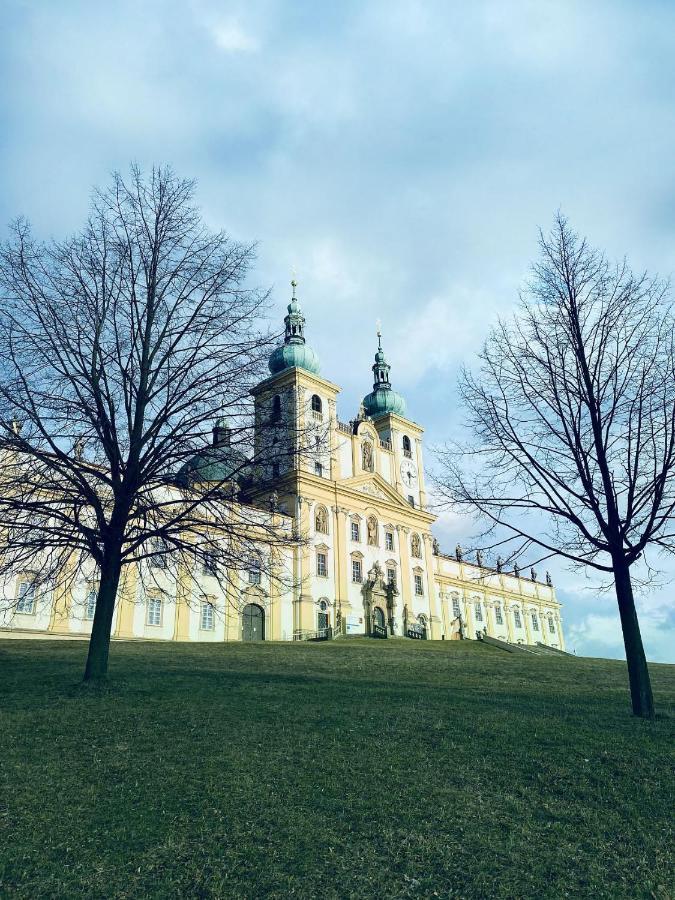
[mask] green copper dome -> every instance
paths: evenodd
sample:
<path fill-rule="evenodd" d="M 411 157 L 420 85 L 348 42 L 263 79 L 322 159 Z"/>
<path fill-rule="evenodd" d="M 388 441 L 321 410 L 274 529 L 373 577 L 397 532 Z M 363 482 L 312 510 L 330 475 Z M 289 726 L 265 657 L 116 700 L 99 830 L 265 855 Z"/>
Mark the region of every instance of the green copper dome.
<path fill-rule="evenodd" d="M 246 455 L 238 449 L 230 445 L 230 428 L 225 418 L 220 418 L 216 421 L 213 431 L 213 445 L 197 453 L 182 466 L 177 475 L 177 480 L 180 485 L 208 482 L 223 482 L 240 481 L 247 473 L 248 461 Z"/>
<path fill-rule="evenodd" d="M 382 387 L 378 388 L 364 397 L 363 404 L 366 415 L 372 418 L 388 413 L 393 413 L 404 416 L 406 412 L 406 402 L 402 395 L 390 388 L 386 389 Z"/>
<path fill-rule="evenodd" d="M 276 374 L 290 368 L 297 367 L 304 369 L 314 374 L 320 374 L 320 364 L 317 354 L 306 344 L 304 333 L 305 319 L 302 313 L 301 307 L 295 295 L 296 283 L 294 279 L 291 283 L 293 288 L 293 293 L 291 301 L 288 306 L 288 312 L 285 318 L 285 335 L 284 344 L 274 350 L 269 359 L 269 369 L 272 374 Z"/>
<path fill-rule="evenodd" d="M 314 374 L 319 374 L 320 370 L 320 366 L 317 354 L 311 348 L 305 344 L 284 344 L 273 351 L 270 357 L 268 365 L 271 373 L 276 374 L 286 369 L 294 367 L 300 367 Z"/>
<path fill-rule="evenodd" d="M 403 416 L 406 412 L 406 404 L 402 395 L 392 389 L 389 379 L 390 367 L 386 360 L 381 344 L 381 335 L 378 330 L 378 349 L 375 356 L 375 362 L 372 368 L 374 377 L 373 391 L 363 398 L 363 405 L 366 415 L 373 418 L 389 413 L 393 413 Z"/>

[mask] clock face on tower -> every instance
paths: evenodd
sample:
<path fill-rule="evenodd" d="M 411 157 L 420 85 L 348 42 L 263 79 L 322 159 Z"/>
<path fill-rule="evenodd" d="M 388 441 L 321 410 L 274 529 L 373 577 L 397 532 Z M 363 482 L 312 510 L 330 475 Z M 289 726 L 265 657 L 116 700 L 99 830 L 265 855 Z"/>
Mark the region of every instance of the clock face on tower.
<path fill-rule="evenodd" d="M 417 481 L 417 469 L 413 461 L 407 458 L 402 461 L 400 468 L 402 480 L 406 486 L 413 486 Z"/>

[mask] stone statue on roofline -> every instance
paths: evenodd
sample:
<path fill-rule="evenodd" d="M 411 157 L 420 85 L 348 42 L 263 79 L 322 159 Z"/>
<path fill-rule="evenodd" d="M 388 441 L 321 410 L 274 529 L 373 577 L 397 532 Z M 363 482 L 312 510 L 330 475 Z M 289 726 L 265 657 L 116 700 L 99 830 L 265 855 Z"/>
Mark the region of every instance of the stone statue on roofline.
<path fill-rule="evenodd" d="M 455 550 L 455 554 L 457 561 L 461 562 L 463 558 L 463 551 L 460 545 L 461 544 L 457 544 Z"/>
<path fill-rule="evenodd" d="M 546 571 L 546 583 L 548 586 L 552 586 L 553 582 L 552 583 L 552 578 L 550 572 Z"/>

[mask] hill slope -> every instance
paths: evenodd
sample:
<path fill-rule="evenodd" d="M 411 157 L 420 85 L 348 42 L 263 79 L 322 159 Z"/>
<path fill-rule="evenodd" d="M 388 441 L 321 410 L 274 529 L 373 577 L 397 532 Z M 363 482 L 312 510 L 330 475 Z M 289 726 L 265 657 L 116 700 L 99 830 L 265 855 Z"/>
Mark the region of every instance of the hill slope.
<path fill-rule="evenodd" d="M 110 688 L 92 694 L 77 687 L 86 652 L 85 644 L 30 641 L 0 641 L 2 704 L 0 739 L 0 880 L 3 896 L 246 897 L 648 897 L 667 898 L 673 887 L 668 855 L 673 794 L 668 766 L 673 734 L 675 667 L 651 667 L 660 720 L 652 724 L 631 718 L 624 665 L 615 661 L 512 655 L 478 644 L 362 640 L 314 645 L 200 645 L 114 644 Z"/>

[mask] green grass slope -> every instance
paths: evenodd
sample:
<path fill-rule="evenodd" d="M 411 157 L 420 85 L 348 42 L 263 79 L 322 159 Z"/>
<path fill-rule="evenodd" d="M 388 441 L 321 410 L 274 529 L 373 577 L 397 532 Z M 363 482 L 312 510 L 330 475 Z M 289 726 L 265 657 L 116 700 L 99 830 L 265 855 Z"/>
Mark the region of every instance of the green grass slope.
<path fill-rule="evenodd" d="M 614 661 L 511 655 L 477 643 L 341 641 L 314 645 L 201 645 L 115 644 L 112 649 L 111 686 L 98 693 L 77 687 L 85 660 L 85 643 L 0 641 L 0 895 L 4 897 L 259 897 L 666 898 L 672 896 L 672 755 L 675 666 L 651 667 L 659 720 L 649 723 L 630 717 L 624 664 Z"/>

